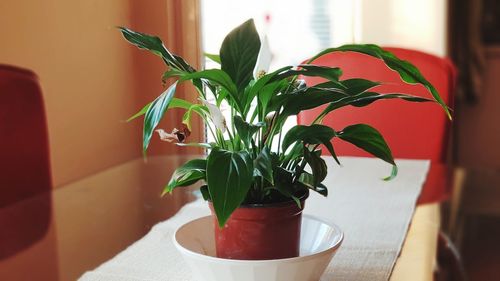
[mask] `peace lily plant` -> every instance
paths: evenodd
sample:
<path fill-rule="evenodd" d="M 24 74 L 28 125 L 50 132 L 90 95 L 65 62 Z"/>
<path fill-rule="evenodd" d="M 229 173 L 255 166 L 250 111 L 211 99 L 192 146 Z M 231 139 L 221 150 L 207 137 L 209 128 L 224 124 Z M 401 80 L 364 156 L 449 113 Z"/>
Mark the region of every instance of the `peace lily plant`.
<path fill-rule="evenodd" d="M 157 130 L 162 140 L 170 141 L 182 146 L 197 146 L 206 148 L 209 154 L 206 158 L 192 160 L 177 168 L 164 192 L 172 192 L 175 188 L 191 185 L 199 181 L 206 183 L 200 188 L 204 198 L 211 201 L 220 227 L 224 226 L 234 211 L 243 204 L 266 204 L 293 200 L 300 205 L 299 197 L 311 190 L 327 196 L 329 190 L 322 183 L 327 174 L 327 165 L 321 155 L 323 146 L 339 164 L 331 139 L 337 138 L 350 143 L 393 165 L 392 173 L 387 180 L 397 175 L 396 165 L 387 143 L 376 129 L 366 124 L 354 124 L 344 128 L 332 128 L 321 124 L 323 118 L 337 109 L 348 106 L 365 107 L 378 100 L 397 99 L 413 102 L 437 102 L 450 117 L 448 109 L 436 90 L 421 74 L 415 66 L 374 45 L 351 44 L 325 50 L 312 57 L 307 63 L 296 66 L 286 66 L 271 72 L 266 71 L 271 56 L 266 42 L 262 43 L 252 20 L 248 20 L 233 30 L 225 37 L 218 55 L 206 55 L 212 60 L 220 64 L 220 69 L 196 70 L 181 57 L 174 54 L 167 49 L 159 38 L 125 28 L 120 28 L 125 39 L 137 47 L 150 51 L 162 59 L 168 69 L 163 75 L 163 81 L 173 81 L 164 92 L 130 119 L 144 115 L 143 140 L 143 150 L 146 152 L 154 131 L 167 110 L 174 108 L 184 108 L 183 125 L 169 133 L 162 130 Z M 391 69 L 397 72 L 405 83 L 422 84 L 430 93 L 430 99 L 400 93 L 380 94 L 372 89 L 381 83 L 361 78 L 341 80 L 342 69 L 315 65 L 315 59 L 332 52 L 348 52 L 357 52 L 380 59 Z M 208 131 L 215 141 L 211 143 L 188 143 L 191 114 L 197 114 L 204 120 Z M 297 125 L 285 133 L 283 127 L 287 118 L 323 105 L 327 105 L 310 125 Z M 175 97 L 176 87 L 185 82 L 191 82 L 197 90 L 199 102 L 193 103 Z M 299 79 L 302 76 L 323 78 L 325 82 L 315 85 L 308 85 Z M 230 109 L 230 120 L 225 120 L 220 106 L 226 102 Z M 215 98 L 213 102 L 208 101 L 211 95 Z"/>

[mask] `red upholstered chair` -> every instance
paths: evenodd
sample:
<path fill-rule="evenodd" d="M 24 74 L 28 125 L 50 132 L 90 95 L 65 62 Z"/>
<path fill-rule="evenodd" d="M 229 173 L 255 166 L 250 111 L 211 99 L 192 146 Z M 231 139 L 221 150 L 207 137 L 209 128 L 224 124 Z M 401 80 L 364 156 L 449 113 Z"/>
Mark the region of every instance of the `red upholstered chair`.
<path fill-rule="evenodd" d="M 440 202 L 448 198 L 452 189 L 451 178 L 446 164 L 448 150 L 450 122 L 439 105 L 431 103 L 425 103 L 417 104 L 399 100 L 383 100 L 362 108 L 350 107 L 345 107 L 328 114 L 323 123 L 339 131 L 348 125 L 359 123 L 367 123 L 380 131 L 386 140 L 396 158 L 431 159 L 431 166 L 428 176 L 418 203 Z M 373 90 L 382 93 L 404 93 L 427 97 L 432 97 L 422 85 L 410 85 L 403 83 L 397 73 L 387 68 L 380 60 L 361 54 L 349 52 L 345 53 L 336 52 L 326 55 L 316 60 L 313 64 L 335 67 L 340 67 L 343 71 L 342 79 L 361 77 L 375 81 L 385 82 Z M 384 48 L 397 56 L 414 64 L 439 92 L 445 103 L 452 107 L 456 72 L 452 63 L 448 60 L 418 51 L 398 48 Z M 439 258 L 450 270 L 454 280 L 462 280 L 464 274 L 457 254 L 447 239 L 442 233 L 439 238 Z M 337 154 L 345 156 L 370 156 L 367 153 L 346 142 L 334 140 L 333 143 Z M 298 124 L 310 124 L 322 109 L 314 109 L 300 113 L 298 119 Z M 303 77 L 308 85 L 313 85 L 323 81 L 317 78 Z"/>
<path fill-rule="evenodd" d="M 9 256 L 27 247 L 42 237 L 48 229 L 51 213 L 51 194 L 52 184 L 50 167 L 46 118 L 42 95 L 37 76 L 31 71 L 7 65 L 0 65 L 0 229 L 0 260 Z M 40 204 L 24 204 L 28 200 L 35 199 Z M 30 208 L 21 207 L 26 205 Z"/>

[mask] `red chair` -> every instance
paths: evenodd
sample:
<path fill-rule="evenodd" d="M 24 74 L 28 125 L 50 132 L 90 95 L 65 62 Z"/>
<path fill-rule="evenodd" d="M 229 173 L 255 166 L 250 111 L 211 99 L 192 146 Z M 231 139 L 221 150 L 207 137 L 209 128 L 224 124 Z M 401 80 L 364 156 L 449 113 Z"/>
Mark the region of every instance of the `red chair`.
<path fill-rule="evenodd" d="M 452 188 L 450 173 L 446 165 L 449 139 L 450 122 L 439 105 L 431 103 L 425 103 L 417 104 L 399 100 L 383 100 L 362 108 L 350 107 L 345 107 L 331 113 L 325 118 L 323 123 L 335 129 L 340 130 L 349 125 L 359 123 L 369 124 L 379 130 L 386 140 L 396 158 L 431 159 L 431 165 L 428 176 L 419 200 L 418 204 L 441 202 L 449 198 Z M 333 67 L 340 67 L 343 71 L 342 79 L 362 77 L 370 80 L 385 82 L 373 90 L 382 93 L 404 93 L 426 97 L 432 97 L 422 85 L 410 85 L 403 83 L 397 73 L 387 68 L 380 60 L 361 54 L 349 52 L 345 53 L 336 52 L 326 55 L 316 60 L 314 64 Z M 417 51 L 398 48 L 384 48 L 397 56 L 414 64 L 435 87 L 448 106 L 453 106 L 453 97 L 456 73 L 455 68 L 449 60 Z M 459 256 L 445 235 L 441 233 L 439 237 L 439 259 L 450 272 L 454 280 L 463 280 L 464 276 Z M 351 156 L 370 156 L 369 154 L 348 143 L 334 139 L 333 144 L 338 155 Z M 303 112 L 298 117 L 298 124 L 310 124 L 323 109 L 319 108 Z M 324 81 L 318 78 L 302 77 L 308 85 L 313 85 Z"/>
<path fill-rule="evenodd" d="M 49 225 L 51 214 L 51 195 L 52 183 L 49 156 L 47 126 L 42 94 L 36 75 L 31 71 L 11 66 L 0 65 L 0 221 L 0 260 L 14 254 L 31 245 L 45 234 Z M 43 202 L 31 208 L 19 208 L 28 200 L 33 200 L 35 197 L 38 202 Z"/>

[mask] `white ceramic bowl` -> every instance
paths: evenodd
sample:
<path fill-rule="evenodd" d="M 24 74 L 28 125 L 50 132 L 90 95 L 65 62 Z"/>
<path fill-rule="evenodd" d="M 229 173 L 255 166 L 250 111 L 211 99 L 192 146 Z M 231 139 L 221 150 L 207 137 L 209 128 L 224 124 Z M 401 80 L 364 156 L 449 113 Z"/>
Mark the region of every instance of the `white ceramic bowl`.
<path fill-rule="evenodd" d="M 300 257 L 270 260 L 241 260 L 223 259 L 215 257 L 215 244 L 212 218 L 210 216 L 197 219 L 183 225 L 176 232 L 173 238 L 175 245 L 191 268 L 197 281 L 318 281 L 341 244 L 343 239 L 343 234 L 337 226 L 308 215 L 303 215 L 301 232 L 300 251 Z"/>

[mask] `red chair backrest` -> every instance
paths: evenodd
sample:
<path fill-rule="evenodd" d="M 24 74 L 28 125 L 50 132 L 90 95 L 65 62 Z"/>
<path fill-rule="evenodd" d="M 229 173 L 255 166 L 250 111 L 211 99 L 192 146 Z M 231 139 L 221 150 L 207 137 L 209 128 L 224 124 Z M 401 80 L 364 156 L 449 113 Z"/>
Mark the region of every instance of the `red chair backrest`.
<path fill-rule="evenodd" d="M 337 130 L 341 130 L 346 126 L 359 123 L 364 123 L 372 126 L 379 130 L 386 140 L 396 158 L 428 159 L 439 162 L 445 162 L 448 140 L 448 134 L 450 123 L 442 108 L 437 103 L 415 103 L 399 100 L 381 100 L 365 107 L 358 108 L 350 106 L 339 109 L 327 115 L 323 123 Z M 340 67 L 343 71 L 342 80 L 352 78 L 362 78 L 385 83 L 372 90 L 382 93 L 404 93 L 431 98 L 431 96 L 423 86 L 404 84 L 397 73 L 387 68 L 381 60 L 357 53 L 347 52 L 345 53 L 332 53 L 319 58 L 314 64 L 333 67 Z M 455 69 L 450 61 L 432 55 L 417 51 L 398 48 L 384 48 L 397 56 L 414 64 L 435 87 L 445 102 L 451 106 L 453 102 L 453 97 L 455 74 Z M 333 144 L 338 155 L 351 156 L 366 156 L 370 155 L 350 144 L 334 139 Z M 314 109 L 300 113 L 298 119 L 298 124 L 310 124 L 322 109 Z M 308 85 L 313 85 L 323 81 L 317 78 L 303 77 Z"/>
<path fill-rule="evenodd" d="M 45 112 L 42 95 L 37 76 L 31 71 L 7 65 L 0 65 L 0 208 L 43 192 L 50 192 L 52 185 L 49 156 L 47 128 Z"/>

